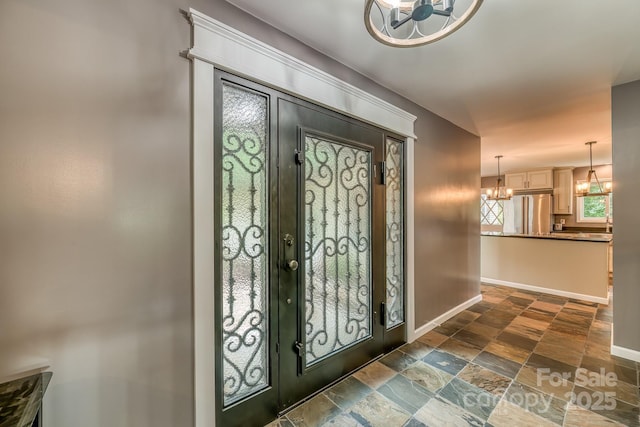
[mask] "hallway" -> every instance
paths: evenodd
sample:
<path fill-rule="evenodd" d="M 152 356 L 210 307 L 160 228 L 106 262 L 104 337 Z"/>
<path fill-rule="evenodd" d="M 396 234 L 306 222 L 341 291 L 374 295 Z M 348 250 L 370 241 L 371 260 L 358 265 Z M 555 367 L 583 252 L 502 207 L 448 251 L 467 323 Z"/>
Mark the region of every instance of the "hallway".
<path fill-rule="evenodd" d="M 612 306 L 492 285 L 482 285 L 483 300 L 423 336 L 365 367 L 271 423 L 268 427 L 315 426 L 378 426 L 382 427 L 457 426 L 576 426 L 640 426 L 639 397 L 640 376 L 638 363 L 610 355 Z"/>

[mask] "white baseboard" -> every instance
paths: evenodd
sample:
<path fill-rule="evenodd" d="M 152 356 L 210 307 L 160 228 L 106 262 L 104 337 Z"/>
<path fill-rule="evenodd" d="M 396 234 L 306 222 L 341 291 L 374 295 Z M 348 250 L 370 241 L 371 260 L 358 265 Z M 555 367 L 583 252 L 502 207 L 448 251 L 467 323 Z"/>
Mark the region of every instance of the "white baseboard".
<path fill-rule="evenodd" d="M 640 363 L 640 351 L 618 346 L 611 344 L 611 354 L 623 358 L 635 361 Z"/>
<path fill-rule="evenodd" d="M 480 281 L 486 283 L 506 286 L 514 288 L 555 295 L 565 297 L 602 304 L 609 305 L 609 298 L 598 297 L 590 295 L 576 293 L 554 289 L 519 283 L 483 277 L 480 278 Z"/>
<path fill-rule="evenodd" d="M 478 295 L 455 307 L 434 319 L 428 322 L 419 328 L 415 329 L 414 333 L 409 336 L 408 343 L 412 342 L 419 337 L 426 333 L 435 328 L 446 321 L 475 304 L 482 301 L 482 295 Z"/>
<path fill-rule="evenodd" d="M 614 333 L 615 329 L 614 327 L 614 323 L 611 323 L 611 336 L 610 353 L 615 356 L 635 361 L 640 363 L 640 351 L 634 350 L 619 346 L 613 345 L 614 339 Z"/>

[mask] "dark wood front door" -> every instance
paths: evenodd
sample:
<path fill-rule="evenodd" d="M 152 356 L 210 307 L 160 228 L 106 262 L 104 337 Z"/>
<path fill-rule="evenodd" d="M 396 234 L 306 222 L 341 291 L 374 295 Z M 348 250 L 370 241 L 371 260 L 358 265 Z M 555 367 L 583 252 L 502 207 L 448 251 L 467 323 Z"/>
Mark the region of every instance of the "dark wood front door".
<path fill-rule="evenodd" d="M 380 130 L 363 126 L 314 107 L 280 99 L 278 105 L 278 120 L 280 155 L 280 228 L 283 241 L 290 237 L 294 244 L 283 246 L 284 266 L 280 279 L 280 410 L 286 408 L 381 354 L 383 350 L 383 328 L 377 307 L 384 298 L 384 188 L 376 171 L 383 160 L 384 136 Z M 298 266 L 294 270 L 288 265 L 292 260 Z"/>
<path fill-rule="evenodd" d="M 389 138 L 383 130 L 235 76 L 216 71 L 215 138 L 215 184 L 216 306 L 216 402 L 218 421 L 223 426 L 262 426 L 305 398 L 398 345 L 404 340 L 404 298 L 403 265 L 389 262 L 390 249 L 403 251 L 397 240 L 403 216 L 389 209 L 392 171 L 384 167 L 391 153 L 402 159 L 402 144 Z M 397 187 L 392 200 L 402 203 Z M 395 300 L 393 314 L 384 306 Z"/>

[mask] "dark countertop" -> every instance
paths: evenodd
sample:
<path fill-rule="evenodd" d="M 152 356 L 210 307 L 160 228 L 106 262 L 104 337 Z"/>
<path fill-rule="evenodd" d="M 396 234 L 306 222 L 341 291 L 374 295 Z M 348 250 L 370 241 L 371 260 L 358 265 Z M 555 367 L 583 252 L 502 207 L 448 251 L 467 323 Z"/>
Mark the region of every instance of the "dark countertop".
<path fill-rule="evenodd" d="M 599 233 L 577 232 L 554 232 L 544 235 L 536 235 L 498 232 L 482 232 L 481 236 L 487 236 L 510 237 L 523 238 L 548 239 L 557 240 L 584 241 L 593 242 L 601 242 L 608 243 L 612 241 L 613 237 L 611 233 Z"/>
<path fill-rule="evenodd" d="M 34 420 L 41 406 L 42 398 L 52 376 L 52 372 L 43 372 L 0 384 L 0 427 L 28 427 L 32 426 Z"/>

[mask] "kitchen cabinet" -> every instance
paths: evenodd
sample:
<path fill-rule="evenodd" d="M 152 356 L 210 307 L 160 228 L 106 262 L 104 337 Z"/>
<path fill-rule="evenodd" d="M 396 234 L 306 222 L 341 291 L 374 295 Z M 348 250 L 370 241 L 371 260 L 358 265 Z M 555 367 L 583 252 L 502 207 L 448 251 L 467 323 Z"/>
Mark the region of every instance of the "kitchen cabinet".
<path fill-rule="evenodd" d="M 538 170 L 510 173 L 505 174 L 505 186 L 514 190 L 537 189 L 553 189 L 553 169 L 541 169 L 543 170 Z"/>
<path fill-rule="evenodd" d="M 562 169 L 558 169 L 553 172 L 554 176 L 553 180 L 554 188 L 554 193 L 553 214 L 563 214 L 568 215 L 573 213 L 574 188 L 573 175 L 573 168 L 564 168 Z"/>

